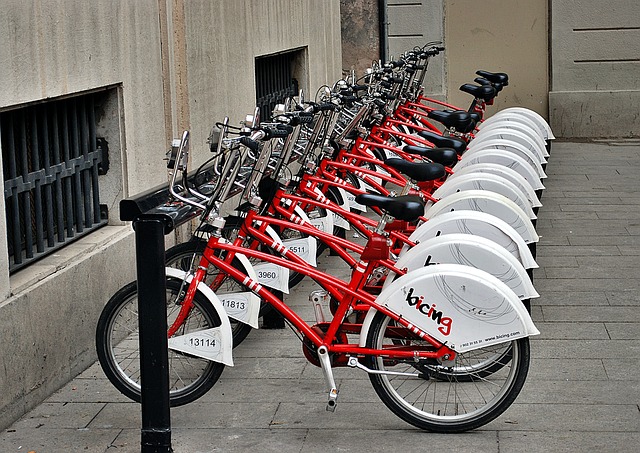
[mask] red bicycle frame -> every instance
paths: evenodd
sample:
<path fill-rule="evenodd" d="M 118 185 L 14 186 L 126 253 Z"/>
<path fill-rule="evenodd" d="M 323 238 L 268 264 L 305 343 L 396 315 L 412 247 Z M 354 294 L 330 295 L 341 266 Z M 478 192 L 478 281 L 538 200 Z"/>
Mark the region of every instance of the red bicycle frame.
<path fill-rule="evenodd" d="M 283 246 L 273 245 L 283 256 L 276 256 L 268 253 L 223 242 L 215 236 L 209 239 L 207 246 L 200 260 L 200 265 L 190 283 L 181 311 L 188 310 L 199 283 L 205 279 L 208 265 L 213 265 L 225 274 L 246 286 L 280 313 L 299 332 L 317 347 L 324 346 L 330 353 L 345 354 L 356 356 L 374 355 L 395 359 L 451 359 L 455 357 L 455 352 L 423 331 L 406 321 L 399 315 L 376 303 L 374 295 L 369 294 L 363 290 L 368 275 L 379 265 L 386 264 L 379 249 L 371 244 L 379 245 L 380 241 L 369 241 L 363 250 L 363 255 L 380 255 L 378 259 L 358 262 L 348 283 L 323 272 L 319 271 Z M 315 281 L 340 303 L 331 322 L 326 323 L 326 332 L 320 333 L 306 322 L 284 302 L 265 287 L 231 264 L 229 259 L 220 257 L 214 252 L 218 250 L 227 252 L 224 256 L 232 256 L 239 253 L 251 258 L 276 264 L 307 275 Z M 340 343 L 337 336 L 341 333 L 359 333 L 362 325 L 343 322 L 349 310 L 356 305 L 366 305 L 379 311 L 395 321 L 397 325 L 404 328 L 402 338 L 407 339 L 410 331 L 414 338 L 427 341 L 429 350 L 416 351 L 415 344 L 404 348 L 400 345 L 393 345 L 392 349 L 373 349 L 360 346 L 354 343 Z M 273 239 L 251 225 L 256 222 L 274 221 L 260 216 L 250 210 L 243 226 L 247 233 L 266 244 L 273 243 Z M 308 229 L 301 225 L 302 231 Z M 313 227 L 308 227 L 310 234 Z"/>

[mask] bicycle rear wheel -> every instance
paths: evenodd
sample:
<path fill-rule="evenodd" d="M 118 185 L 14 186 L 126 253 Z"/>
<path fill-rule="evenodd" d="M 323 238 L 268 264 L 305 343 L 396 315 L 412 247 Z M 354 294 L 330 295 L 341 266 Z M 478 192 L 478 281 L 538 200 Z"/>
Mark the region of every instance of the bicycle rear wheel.
<path fill-rule="evenodd" d="M 119 391 L 132 400 L 139 402 L 141 397 L 139 340 L 138 329 L 138 299 L 137 282 L 132 282 L 117 292 L 104 307 L 98 322 L 96 332 L 96 345 L 99 362 L 108 379 Z M 171 406 L 180 406 L 196 400 L 210 389 L 219 378 L 224 368 L 223 364 L 182 353 L 168 350 L 169 361 L 170 401 Z M 217 313 L 205 296 L 198 292 L 193 301 L 194 305 L 189 315 L 176 334 L 179 335 L 220 326 L 221 322 Z M 168 326 L 172 323 L 180 310 L 183 293 L 181 281 L 167 278 L 167 306 Z"/>
<path fill-rule="evenodd" d="M 484 353 L 475 350 L 459 354 L 454 364 L 447 367 L 433 363 L 417 366 L 414 360 L 401 361 L 371 356 L 368 360 L 369 367 L 383 374 L 370 374 L 370 380 L 377 394 L 389 409 L 408 423 L 425 430 L 446 433 L 467 431 L 485 425 L 503 413 L 514 401 L 525 383 L 530 357 L 528 337 L 508 342 L 500 351 L 490 348 Z M 386 328 L 394 321 L 378 312 L 373 321 L 367 337 L 367 347 L 388 349 L 413 347 L 423 351 L 429 348 L 429 344 L 414 337 L 407 330 L 407 336 L 401 341 Z M 401 375 L 384 374 L 385 372 L 406 373 Z"/>

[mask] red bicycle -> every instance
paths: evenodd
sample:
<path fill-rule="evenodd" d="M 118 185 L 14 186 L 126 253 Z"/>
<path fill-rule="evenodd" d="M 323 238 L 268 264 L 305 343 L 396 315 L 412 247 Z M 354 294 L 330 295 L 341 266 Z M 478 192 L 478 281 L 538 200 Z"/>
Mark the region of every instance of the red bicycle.
<path fill-rule="evenodd" d="M 501 414 L 515 399 L 525 381 L 529 362 L 528 336 L 538 332 L 514 292 L 490 274 L 466 266 L 439 264 L 406 273 L 392 266 L 388 259 L 389 248 L 385 228 L 390 220 L 413 221 L 422 214 L 425 205 L 415 197 L 386 197 L 362 194 L 357 197 L 360 204 L 380 208 L 384 213 L 363 250 L 348 282 L 318 270 L 295 253 L 259 229 L 269 220 L 258 217 L 257 206 L 249 202 L 239 234 L 240 239 L 247 234 L 270 249 L 247 248 L 224 239 L 224 219 L 219 215 L 221 205 L 241 165 L 236 157 L 242 147 L 231 145 L 223 171 L 212 196 L 197 200 L 175 193 L 182 202 L 203 208 L 202 221 L 211 226 L 211 237 L 193 273 L 170 271 L 167 283 L 169 304 L 177 312 L 170 322 L 169 343 L 173 361 L 197 364 L 188 382 L 184 375 L 170 394 L 173 404 L 183 404 L 197 398 L 212 386 L 226 364 L 231 366 L 231 329 L 221 300 L 206 283 L 209 266 L 217 268 L 219 283 L 232 280 L 279 312 L 300 337 L 307 359 L 322 368 L 329 387 L 328 408 L 335 409 L 338 393 L 332 371 L 335 366 L 347 366 L 368 372 L 371 383 L 385 405 L 405 421 L 423 429 L 442 432 L 459 432 L 482 426 Z M 317 319 L 311 326 L 275 293 L 259 283 L 252 270 L 251 260 L 269 263 L 309 276 L 338 302 L 332 320 Z M 99 322 L 98 347 L 103 367 L 119 377 L 122 392 L 135 399 L 139 396 L 139 385 L 121 364 L 118 351 L 122 343 L 129 344 L 135 336 L 130 327 L 137 323 L 130 299 L 121 298 L 125 302 L 108 304 Z M 371 294 L 366 285 L 379 266 L 389 267 L 399 276 L 378 294 Z M 186 133 L 180 146 L 175 174 L 186 169 L 188 138 Z M 349 314 L 355 306 L 369 306 L 363 322 L 350 322 Z M 196 319 L 204 321 L 196 329 L 191 321 Z M 244 195 L 246 201 L 253 200 L 250 192 Z M 300 230 L 312 234 L 312 226 Z M 233 299 L 239 304 L 250 299 Z M 255 131 L 253 139 L 265 131 Z"/>

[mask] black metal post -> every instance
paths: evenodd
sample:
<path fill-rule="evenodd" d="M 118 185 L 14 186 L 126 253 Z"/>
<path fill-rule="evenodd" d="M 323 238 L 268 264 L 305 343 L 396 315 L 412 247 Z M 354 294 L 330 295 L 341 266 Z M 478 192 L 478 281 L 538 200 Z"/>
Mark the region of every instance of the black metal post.
<path fill-rule="evenodd" d="M 141 215 L 133 223 L 135 233 L 139 315 L 139 337 L 140 349 L 142 421 L 141 440 L 141 453 L 171 453 L 171 433 L 169 387 L 167 327 L 166 315 L 166 276 L 164 268 L 165 257 L 164 236 L 169 226 L 161 217 Z"/>
<path fill-rule="evenodd" d="M 167 184 L 162 184 L 130 198 L 120 200 L 120 219 L 124 221 L 132 221 L 135 232 L 138 296 L 138 306 L 141 379 L 142 426 L 141 435 L 141 453 L 172 453 L 171 440 L 168 356 L 166 297 L 166 285 L 164 237 L 176 228 L 199 215 L 200 210 L 180 204 L 166 205 L 170 198 Z M 194 175 L 189 175 L 192 181 Z"/>

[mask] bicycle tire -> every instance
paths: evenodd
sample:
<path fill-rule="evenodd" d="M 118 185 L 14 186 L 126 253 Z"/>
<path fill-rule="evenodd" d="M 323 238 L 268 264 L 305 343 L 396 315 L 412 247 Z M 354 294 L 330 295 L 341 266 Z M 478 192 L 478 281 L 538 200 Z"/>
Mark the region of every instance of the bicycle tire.
<path fill-rule="evenodd" d="M 96 330 L 96 346 L 99 362 L 107 378 L 125 396 L 137 402 L 141 402 L 140 365 L 140 356 L 138 334 L 138 321 L 137 282 L 132 282 L 116 292 L 105 306 L 99 318 Z M 226 365 L 185 354 L 169 350 L 169 378 L 171 385 L 169 391 L 170 405 L 174 408 L 194 401 L 206 393 L 217 381 Z M 220 326 L 221 322 L 217 312 L 203 294 L 197 292 L 194 298 L 194 309 L 177 334 L 181 334 L 207 328 Z M 167 308 L 168 324 L 179 309 L 179 298 L 184 291 L 180 280 L 168 278 L 166 282 L 167 288 Z"/>
<path fill-rule="evenodd" d="M 503 364 L 486 376 L 477 375 L 475 379 L 470 379 L 468 373 L 462 373 L 460 380 L 455 373 L 431 375 L 426 371 L 416 373 L 414 360 L 399 361 L 370 356 L 367 359 L 368 366 L 374 370 L 383 372 L 390 371 L 407 373 L 412 376 L 395 376 L 387 374 L 370 374 L 369 378 L 376 392 L 382 401 L 392 412 L 405 421 L 419 428 L 434 432 L 447 433 L 464 432 L 485 425 L 503 413 L 513 402 L 524 385 L 528 371 L 530 354 L 528 337 L 510 341 L 510 361 Z M 390 318 L 379 312 L 375 316 L 367 336 L 367 348 L 380 348 L 384 346 L 397 347 L 398 338 L 387 335 Z M 410 344 L 421 350 L 429 349 L 429 345 L 421 341 L 407 331 L 404 347 Z M 459 353 L 456 363 L 465 360 L 465 353 Z"/>

